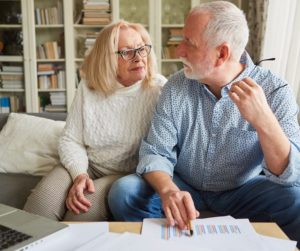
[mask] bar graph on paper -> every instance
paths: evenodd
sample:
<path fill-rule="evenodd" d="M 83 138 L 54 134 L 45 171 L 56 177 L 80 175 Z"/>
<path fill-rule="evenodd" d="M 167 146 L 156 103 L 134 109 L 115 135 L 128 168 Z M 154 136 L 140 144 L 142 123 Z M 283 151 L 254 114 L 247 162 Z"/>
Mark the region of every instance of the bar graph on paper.
<path fill-rule="evenodd" d="M 194 227 L 194 234 L 197 238 L 198 237 L 213 235 L 232 235 L 241 234 L 241 231 L 238 225 L 224 224 L 195 224 Z M 165 240 L 169 240 L 171 238 L 180 238 L 189 235 L 187 231 L 185 230 L 181 230 L 177 227 L 168 226 L 167 224 L 161 224 L 161 239 Z"/>

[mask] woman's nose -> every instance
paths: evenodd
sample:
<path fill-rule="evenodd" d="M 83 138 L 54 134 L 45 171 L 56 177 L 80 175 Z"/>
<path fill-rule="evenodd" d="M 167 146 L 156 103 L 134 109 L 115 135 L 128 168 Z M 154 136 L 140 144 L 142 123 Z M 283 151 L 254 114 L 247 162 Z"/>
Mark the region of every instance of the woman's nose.
<path fill-rule="evenodd" d="M 139 62 L 142 58 L 138 52 L 137 52 L 134 58 L 133 59 L 134 62 Z"/>

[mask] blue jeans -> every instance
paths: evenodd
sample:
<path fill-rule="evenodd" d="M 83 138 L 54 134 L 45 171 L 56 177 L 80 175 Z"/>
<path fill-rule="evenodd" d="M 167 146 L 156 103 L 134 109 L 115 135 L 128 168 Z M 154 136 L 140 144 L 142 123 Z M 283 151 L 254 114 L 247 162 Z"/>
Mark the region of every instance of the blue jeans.
<path fill-rule="evenodd" d="M 248 218 L 252 221 L 260 222 L 267 221 L 276 222 L 291 239 L 298 241 L 298 249 L 300 245 L 300 187 L 294 186 L 283 186 L 272 182 L 268 180 L 263 176 L 259 176 L 251 180 L 239 188 L 221 192 L 215 192 L 199 191 L 182 181 L 176 174 L 173 179 L 175 183 L 181 190 L 189 192 L 193 199 L 195 206 L 200 212 L 204 210 L 209 210 L 221 215 L 230 215 L 236 218 Z M 109 193 L 108 200 L 110 208 L 115 220 L 120 221 L 141 221 L 145 218 L 161 218 L 165 216 L 161 205 L 161 201 L 159 196 L 145 180 L 135 174 L 131 174 L 116 181 L 113 185 Z"/>

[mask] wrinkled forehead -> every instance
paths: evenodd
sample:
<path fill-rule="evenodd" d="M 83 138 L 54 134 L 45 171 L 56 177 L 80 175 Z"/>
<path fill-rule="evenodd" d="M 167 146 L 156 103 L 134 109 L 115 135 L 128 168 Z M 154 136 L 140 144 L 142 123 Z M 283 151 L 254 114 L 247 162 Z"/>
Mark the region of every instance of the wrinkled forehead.
<path fill-rule="evenodd" d="M 187 16 L 183 30 L 183 34 L 185 38 L 187 38 L 196 42 L 196 41 L 200 42 L 201 41 L 211 16 L 210 15 L 209 13 L 205 12 L 193 12 Z"/>
<path fill-rule="evenodd" d="M 144 44 L 142 37 L 140 33 L 134 29 L 130 27 L 128 27 L 124 26 L 120 28 L 119 37 L 118 49 L 129 48 L 135 48 L 140 46 Z"/>

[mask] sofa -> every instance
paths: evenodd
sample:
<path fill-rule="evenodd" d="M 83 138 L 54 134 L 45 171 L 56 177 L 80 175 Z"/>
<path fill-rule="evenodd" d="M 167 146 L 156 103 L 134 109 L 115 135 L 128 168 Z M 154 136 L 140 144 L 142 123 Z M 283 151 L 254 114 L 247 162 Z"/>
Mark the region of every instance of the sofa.
<path fill-rule="evenodd" d="M 32 175 L 17 173 L 0 173 L 0 203 L 8 205 L 21 209 L 23 208 L 27 198 L 31 192 L 31 189 L 33 189 L 43 176 L 36 175 Z M 67 113 L 27 113 L 27 114 L 35 116 L 49 119 L 57 121 L 66 121 Z M 0 114 L 0 132 L 8 120 L 9 114 Z M 203 218 L 209 217 L 216 216 L 216 214 L 210 211 L 202 211 L 200 217 Z"/>
<path fill-rule="evenodd" d="M 12 173 L 0 173 L 0 203 L 1 203 L 22 209 L 30 192 L 40 180 L 41 180 L 42 176 L 37 176 L 24 174 Z M 65 121 L 67 114 L 65 113 L 27 113 L 30 115 L 34 115 L 34 116 L 46 118 L 59 121 Z M 3 112 L 0 116 L 0 132 L 5 124 L 6 124 L 9 114 Z"/>

